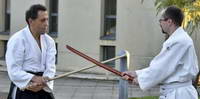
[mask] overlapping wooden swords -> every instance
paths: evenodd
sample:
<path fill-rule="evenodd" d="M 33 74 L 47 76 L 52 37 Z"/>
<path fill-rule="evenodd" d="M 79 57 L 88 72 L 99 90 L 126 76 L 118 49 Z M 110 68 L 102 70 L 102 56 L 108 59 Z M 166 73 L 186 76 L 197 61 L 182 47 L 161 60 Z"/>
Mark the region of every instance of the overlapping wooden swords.
<path fill-rule="evenodd" d="M 75 49 L 68 45 L 66 45 L 67 49 L 82 57 L 87 60 L 97 65 L 98 66 L 99 66 L 117 75 L 121 77 L 125 75 L 121 74 L 123 73 L 119 71 L 110 67 L 110 66 L 103 64 L 100 62 L 90 57 Z M 130 78 L 128 80 L 132 81 L 133 79 L 133 77 L 131 75 L 125 74 L 126 75 Z"/>
<path fill-rule="evenodd" d="M 47 81 L 55 80 L 61 78 L 66 77 L 79 72 L 90 69 L 91 68 L 93 68 L 97 66 L 96 64 L 88 66 L 87 66 L 78 70 L 72 71 L 67 73 L 61 74 L 55 77 L 47 79 L 49 80 Z M 106 63 L 119 59 L 123 57 L 126 57 L 126 54 L 119 56 L 106 60 L 101 62 L 102 64 Z"/>
<path fill-rule="evenodd" d="M 127 57 L 128 56 L 127 53 L 123 55 L 112 58 L 102 62 L 100 62 L 90 57 L 75 49 L 68 45 L 66 45 L 66 48 L 72 52 L 78 55 L 91 62 L 95 64 L 96 65 L 93 65 L 87 66 L 78 70 L 72 71 L 67 73 L 61 74 L 52 78 L 50 78 L 46 79 L 46 82 L 58 79 L 69 76 L 78 72 L 80 72 L 94 67 L 99 66 L 102 68 L 104 68 L 104 69 L 109 71 L 121 77 L 125 75 L 123 75 L 122 76 L 122 72 L 118 71 L 119 70 L 113 69 L 113 68 L 109 66 L 104 64 L 105 63 L 106 63 L 119 59 L 123 57 Z M 126 75 L 130 77 L 129 78 L 128 80 L 132 81 L 133 79 L 133 77 L 131 75 L 125 74 Z M 31 86 L 31 85 L 26 86 L 28 87 L 21 89 L 23 90 Z"/>

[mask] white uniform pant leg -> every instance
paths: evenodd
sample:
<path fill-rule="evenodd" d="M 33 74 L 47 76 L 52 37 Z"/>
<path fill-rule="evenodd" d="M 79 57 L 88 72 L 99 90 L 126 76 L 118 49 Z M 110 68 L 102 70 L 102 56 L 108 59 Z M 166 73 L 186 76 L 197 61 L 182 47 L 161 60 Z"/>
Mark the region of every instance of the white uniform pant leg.
<path fill-rule="evenodd" d="M 191 85 L 189 86 L 179 88 L 176 92 L 177 93 L 176 97 L 178 97 L 175 99 L 198 99 L 198 95 L 197 91 L 194 87 L 194 86 Z"/>
<path fill-rule="evenodd" d="M 198 95 L 196 89 L 191 85 L 187 85 L 189 86 L 185 86 L 176 88 L 160 88 L 160 95 L 159 99 L 198 99 Z"/>

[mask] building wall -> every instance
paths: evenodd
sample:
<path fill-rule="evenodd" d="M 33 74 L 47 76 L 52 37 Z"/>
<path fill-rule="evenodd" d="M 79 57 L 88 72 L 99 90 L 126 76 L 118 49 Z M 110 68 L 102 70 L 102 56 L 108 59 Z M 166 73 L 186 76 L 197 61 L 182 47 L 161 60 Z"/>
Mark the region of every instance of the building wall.
<path fill-rule="evenodd" d="M 162 34 L 160 28 L 158 20 L 159 18 L 156 14 L 156 10 L 154 6 L 154 4 L 152 0 L 146 0 L 142 5 L 140 1 L 141 0 L 118 0 L 117 11 L 117 39 L 117 50 L 125 49 L 129 51 L 131 55 L 130 62 L 131 62 L 130 67 L 131 71 L 133 69 L 139 69 L 148 66 L 149 61 L 160 51 L 163 40 L 164 39 Z"/>
<path fill-rule="evenodd" d="M 194 31 L 191 35 L 191 36 L 193 40 L 196 51 L 196 52 L 198 59 L 199 64 L 200 62 L 200 43 L 199 45 L 200 39 L 200 31 L 199 33 L 200 29 L 199 27 L 195 30 Z M 199 65 L 200 67 L 200 64 Z"/>
<path fill-rule="evenodd" d="M 29 9 L 31 5 L 36 4 L 41 4 L 45 5 L 45 0 L 11 0 L 11 26 L 10 33 L 11 35 L 16 32 L 18 31 L 27 25 L 25 19 L 25 14 L 26 10 L 28 10 Z"/>
<path fill-rule="evenodd" d="M 4 10 L 5 6 L 5 1 L 4 0 L 0 0 L 0 32 L 2 32 L 4 28 L 4 18 L 5 8 Z"/>
<path fill-rule="evenodd" d="M 59 0 L 59 14 L 58 49 L 58 61 L 57 70 L 74 70 L 79 69 L 88 65 L 91 63 L 76 55 L 66 50 L 65 45 L 67 44 L 100 61 L 100 45 L 112 45 L 116 46 L 116 56 L 119 51 L 125 49 L 129 51 L 131 55 L 131 60 L 130 69 L 137 69 L 141 68 L 146 67 L 151 59 L 160 51 L 162 42 L 164 38 L 161 33 L 160 28 L 158 22 L 158 18 L 156 15 L 156 10 L 153 5 L 153 1 L 145 1 L 143 5 L 141 2 L 136 0 L 117 0 L 117 30 L 116 37 L 117 35 L 116 41 L 100 40 L 101 29 L 102 15 L 102 10 L 101 8 L 102 4 L 101 0 L 88 0 L 84 1 L 80 0 Z M 106 73 L 105 71 L 99 68 L 95 68 L 90 70 L 89 72 L 95 71 L 97 73 Z M 117 61 L 116 69 L 119 69 L 119 65 Z"/>
<path fill-rule="evenodd" d="M 62 71 L 67 71 L 76 70 L 87 66 L 93 63 L 91 63 L 69 51 L 66 49 L 65 45 L 69 45 L 98 60 L 100 60 L 100 46 L 108 45 L 111 46 L 116 46 L 116 56 L 120 50 L 125 50 L 129 51 L 131 55 L 130 66 L 129 70 L 134 70 L 143 68 L 148 66 L 149 63 L 152 58 L 159 53 L 160 50 L 164 41 L 164 36 L 161 32 L 158 20 L 160 16 L 156 16 L 156 11 L 153 0 L 145 0 L 143 4 L 141 4 L 140 0 L 117 0 L 117 15 L 116 36 L 116 40 L 113 41 L 109 40 L 99 40 L 102 33 L 103 17 L 103 11 L 102 7 L 104 6 L 102 2 L 104 0 L 59 0 L 58 19 L 58 35 L 55 39 L 58 45 L 58 57 L 57 70 Z M 40 3 L 48 6 L 48 0 L 11 0 L 11 30 L 10 28 L 11 35 L 26 26 L 25 17 L 25 11 L 33 4 Z M 200 47 L 198 43 L 200 40 L 200 35 L 197 30 L 192 36 L 194 41 L 197 52 L 198 58 L 200 55 Z M 4 54 L 2 46 L 4 46 L 3 40 L 8 40 L 9 35 L 0 35 L 0 47 L 1 45 L 0 54 L 1 57 Z M 85 72 L 100 73 L 109 73 L 104 70 L 98 67 Z M 0 0 L 0 10 L 2 13 L 4 7 L 2 6 L 4 0 Z M 0 22 L 2 23 L 3 19 L 3 15 L 0 15 Z M 117 60 L 116 69 L 119 69 L 119 62 Z M 2 30 L 4 26 L 0 23 L 0 30 Z"/>
<path fill-rule="evenodd" d="M 0 41 L 0 57 L 1 59 L 4 55 L 4 45 L 3 41 Z"/>
<path fill-rule="evenodd" d="M 99 45 L 100 30 L 101 18 L 101 0 L 60 0 L 59 3 L 59 10 L 58 33 L 58 39 L 57 37 L 58 45 L 58 62 L 57 69 L 60 70 L 74 70 L 82 68 L 92 63 L 90 63 L 86 61 L 82 58 L 70 52 L 66 49 L 65 45 L 69 45 L 73 47 L 98 60 L 99 60 L 99 54 L 100 50 Z"/>

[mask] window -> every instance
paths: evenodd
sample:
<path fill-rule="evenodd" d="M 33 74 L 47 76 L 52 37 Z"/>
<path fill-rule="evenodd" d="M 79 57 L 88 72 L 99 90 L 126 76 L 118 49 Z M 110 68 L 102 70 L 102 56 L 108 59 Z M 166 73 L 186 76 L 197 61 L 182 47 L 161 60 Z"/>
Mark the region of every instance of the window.
<path fill-rule="evenodd" d="M 5 32 L 9 32 L 10 30 L 10 0 L 6 0 L 5 4 L 6 2 L 5 9 L 6 7 L 5 12 Z"/>
<path fill-rule="evenodd" d="M 0 5 L 1 3 L 0 8 L 1 12 L 0 13 L 0 34 L 9 34 L 10 30 L 10 0 L 2 0 L 4 1 L 0 1 Z"/>
<path fill-rule="evenodd" d="M 115 0 L 104 0 L 104 20 L 103 33 L 101 37 L 102 40 L 115 40 L 116 38 L 116 13 L 117 9 L 116 11 L 117 7 L 116 8 L 117 4 L 117 1 Z"/>
<path fill-rule="evenodd" d="M 52 37 L 53 36 L 57 37 L 58 29 L 58 0 L 48 0 L 50 1 L 49 4 L 50 5 L 49 8 L 50 6 L 49 10 L 50 14 L 49 12 L 49 33 Z"/>
<path fill-rule="evenodd" d="M 111 58 L 114 58 L 115 56 L 115 46 L 101 46 L 101 60 L 103 61 L 107 60 Z M 115 67 L 115 61 L 112 61 L 105 64 L 108 65 L 112 67 Z"/>

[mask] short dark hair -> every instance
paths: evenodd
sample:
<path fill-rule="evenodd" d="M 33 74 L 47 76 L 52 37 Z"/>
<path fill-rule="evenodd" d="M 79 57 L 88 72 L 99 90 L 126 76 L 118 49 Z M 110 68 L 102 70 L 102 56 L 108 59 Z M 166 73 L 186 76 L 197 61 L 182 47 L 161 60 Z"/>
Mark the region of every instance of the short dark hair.
<path fill-rule="evenodd" d="M 36 5 L 32 5 L 26 12 L 26 21 L 29 25 L 28 19 L 30 18 L 34 20 L 35 19 L 38 17 L 38 12 L 41 11 L 47 11 L 47 8 L 44 6 L 40 4 L 34 4 Z"/>
<path fill-rule="evenodd" d="M 167 7 L 163 15 L 164 18 L 168 18 L 173 20 L 173 21 L 177 26 L 181 26 L 184 18 L 184 15 L 181 9 L 175 6 L 170 6 L 168 7 Z"/>

